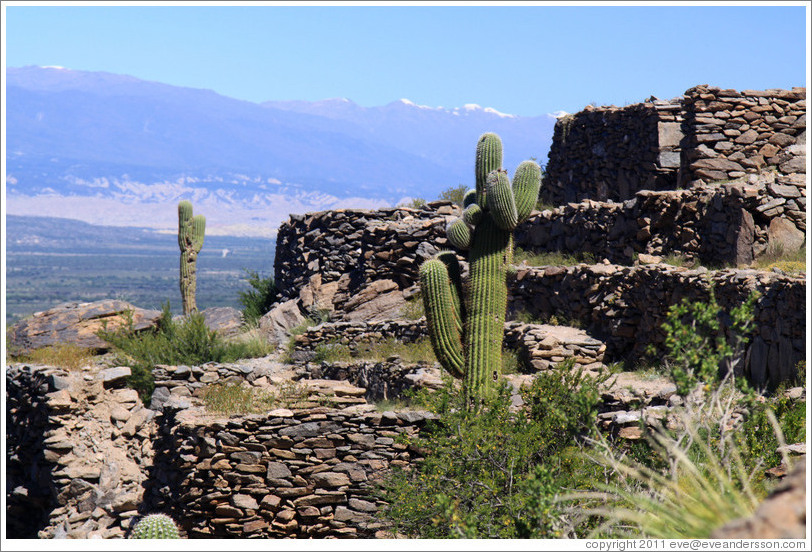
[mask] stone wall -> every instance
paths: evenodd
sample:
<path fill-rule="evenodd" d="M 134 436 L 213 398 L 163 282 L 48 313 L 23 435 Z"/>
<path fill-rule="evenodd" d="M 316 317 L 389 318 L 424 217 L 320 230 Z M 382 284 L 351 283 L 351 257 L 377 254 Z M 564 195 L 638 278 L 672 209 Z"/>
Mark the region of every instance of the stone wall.
<path fill-rule="evenodd" d="M 136 391 L 120 388 L 130 368 L 112 368 L 91 373 L 86 370 L 70 372 L 45 366 L 12 365 L 6 370 L 7 405 L 6 432 L 9 444 L 7 474 L 10 491 L 7 495 L 8 537 L 13 538 L 112 538 L 125 536 L 133 519 L 137 516 L 147 475 L 146 468 L 151 462 L 154 412 L 143 407 Z"/>
<path fill-rule="evenodd" d="M 416 280 L 419 265 L 446 245 L 445 226 L 452 215 L 459 215 L 459 209 L 449 201 L 432 202 L 421 209 L 399 208 L 376 210 L 353 210 L 345 209 L 300 215 L 291 215 L 289 220 L 281 225 L 277 235 L 274 281 L 284 300 L 298 297 L 302 288 L 316 275 L 322 287 L 337 282 L 342 291 L 356 290 L 372 280 L 390 280 L 402 291 Z M 351 292 L 335 299 L 339 304 L 353 299 Z"/>
<path fill-rule="evenodd" d="M 686 297 L 707 299 L 707 276 L 714 282 L 722 305 L 728 309 L 744 300 L 751 289 L 758 289 L 764 295 L 758 306 L 759 337 L 753 342 L 747 370 L 757 384 L 774 384 L 790 375 L 797 362 L 805 358 L 805 280 L 775 272 L 758 272 L 754 270 L 685 270 L 662 264 L 630 266 L 635 254 L 666 255 L 675 253 L 714 264 L 748 262 L 770 242 L 770 227 L 755 223 L 766 218 L 762 209 L 766 188 L 756 185 L 732 184 L 686 190 L 637 193 L 634 199 L 621 203 L 588 201 L 535 214 L 516 233 L 516 246 L 531 250 L 586 251 L 622 265 L 522 268 L 516 281 L 510 284 L 513 295 L 513 310 L 524 310 L 544 321 L 555 315 L 559 320 L 577 321 L 590 336 L 606 343 L 606 360 L 640 360 L 646 343 L 652 343 L 662 351 L 663 335 L 660 329 L 669 306 Z M 404 251 L 396 233 L 373 247 L 371 240 L 361 245 L 334 232 L 331 239 L 344 250 L 365 249 L 379 271 L 390 276 L 399 272 L 398 259 L 410 257 L 410 270 L 400 270 L 398 284 L 385 280 L 401 300 L 417 289 L 416 240 Z M 321 297 L 352 296 L 356 301 L 379 283 L 374 272 L 364 272 L 357 278 L 357 289 L 349 290 L 336 286 Z M 451 215 L 436 215 L 420 220 L 419 224 L 433 229 L 424 239 L 426 252 L 444 247 L 446 242 L 433 242 Z M 351 303 L 327 300 L 337 319 L 354 318 L 354 314 L 340 310 Z M 309 251 L 286 252 L 289 266 L 301 266 Z M 313 296 L 312 278 L 302 294 L 310 305 L 320 302 Z M 373 212 L 364 212 L 366 226 L 388 228 L 388 223 L 376 224 Z M 316 214 L 306 217 L 312 226 L 324 226 L 317 219 L 326 215 Z M 357 333 L 352 324 L 342 329 L 348 340 Z M 290 294 L 300 281 L 288 276 Z M 390 325 L 388 330 L 401 339 L 400 329 Z M 415 224 L 414 219 L 397 222 L 394 226 Z M 326 246 L 318 249 L 319 255 L 330 256 Z M 369 294 L 368 300 L 373 303 L 381 295 Z M 329 334 L 318 334 L 317 339 L 331 340 Z M 376 325 L 359 331 L 380 331 Z M 357 324 L 368 318 L 364 315 L 352 321 Z M 386 251 L 386 255 L 376 256 L 377 250 Z M 287 230 L 294 237 L 293 227 Z"/>
<path fill-rule="evenodd" d="M 768 169 L 774 173 L 774 182 L 767 190 L 776 216 L 787 218 L 804 230 L 805 194 L 806 88 L 737 91 L 704 85 L 689 89 L 684 95 L 671 101 L 651 100 L 621 108 L 589 106 L 580 112 L 560 118 L 556 124 L 541 194 L 542 200 L 555 205 L 587 199 L 625 201 L 641 190 L 661 190 L 683 188 L 755 175 Z"/>
<path fill-rule="evenodd" d="M 49 421 L 49 412 L 46 395 L 55 390 L 53 376 L 59 371 L 38 369 L 28 366 L 12 366 L 6 369 L 6 460 L 5 464 L 7 492 L 5 519 L 8 538 L 36 538 L 38 531 L 47 524 L 50 511 L 56 506 L 56 499 L 52 483 L 53 464 L 45 459 L 44 437 Z"/>
<path fill-rule="evenodd" d="M 685 113 L 683 153 L 678 184 L 686 187 L 712 182 L 739 178 L 760 172 L 769 166 L 774 179 L 767 189 L 770 201 L 764 202 L 765 210 L 775 211 L 770 215 L 789 218 L 800 230 L 805 230 L 806 192 L 806 89 L 756 91 L 752 90 L 737 91 L 699 85 L 686 91 L 683 103 Z"/>
<path fill-rule="evenodd" d="M 505 325 L 504 345 L 507 349 L 515 351 L 532 371 L 548 369 L 552 364 L 572 358 L 577 369 L 596 370 L 602 366 L 606 345 L 575 328 L 509 321 Z M 414 321 L 391 321 L 376 323 L 326 323 L 310 328 L 295 338 L 296 354 L 335 344 L 346 346 L 351 352 L 361 344 L 391 339 L 411 344 L 419 339 L 429 339 L 424 317 Z M 328 377 L 332 379 L 345 379 L 368 389 L 382 389 L 384 392 L 367 398 L 396 398 L 402 390 L 408 388 L 425 379 L 425 368 L 418 364 L 405 367 L 397 361 L 383 363 L 353 363 L 352 368 L 343 364 L 336 366 L 320 366 L 315 377 Z M 303 361 L 311 360 L 314 355 L 301 355 Z M 335 376 L 336 372 L 342 372 L 342 377 Z"/>
<path fill-rule="evenodd" d="M 645 349 L 650 343 L 663 353 L 664 334 L 661 328 L 669 306 L 678 303 L 684 298 L 693 301 L 708 301 L 709 285 L 713 285 L 718 303 L 726 310 L 740 304 L 755 290 L 762 295 L 756 304 L 755 317 L 756 331 L 744 361 L 744 372 L 755 385 L 775 387 L 779 382 L 793 378 L 797 362 L 805 359 L 806 307 L 806 280 L 802 278 L 752 270 L 692 270 L 660 264 L 636 267 L 609 265 L 579 265 L 568 267 L 519 267 L 515 285 L 510 287 L 510 309 L 527 311 L 530 315 L 544 319 L 554 316 L 582 326 L 588 334 L 606 343 L 606 361 L 628 360 L 633 363 L 645 357 Z"/>
<path fill-rule="evenodd" d="M 682 113 L 679 102 L 654 100 L 620 108 L 614 106 L 598 108 L 589 105 L 582 112 L 562 116 L 556 123 L 540 198 L 546 202 L 555 205 L 587 199 L 620 201 L 631 198 L 638 190 L 655 190 L 674 189 L 676 185 L 676 170 L 680 164 L 680 150 Z"/>
<path fill-rule="evenodd" d="M 185 537 L 279 537 L 373 537 L 384 527 L 373 518 L 381 504 L 371 495 L 371 488 L 388 469 L 408 466 L 418 455 L 395 438 L 419 432 L 433 415 L 422 411 L 380 412 L 361 397 L 365 391 L 342 381 L 308 380 L 302 385 L 308 392 L 291 410 L 279 408 L 266 414 L 225 417 L 208 414 L 190 393 L 202 375 L 217 373 L 209 367 L 161 367 L 158 372 L 159 382 L 174 381 L 171 398 L 164 400 L 159 412 L 144 408 L 135 391 L 119 387 L 130 371 L 119 368 L 66 371 L 45 366 L 12 365 L 7 368 L 7 529 L 9 538 L 126 538 L 134 522 L 146 513 L 159 512 L 173 515 Z M 219 380 L 268 388 L 267 374 L 235 369 Z"/>
<path fill-rule="evenodd" d="M 377 412 L 372 405 L 358 405 L 338 410 L 327 408 L 300 410 L 279 409 L 262 415 L 216 418 L 193 407 L 169 415 L 157 445 L 156 469 L 163 474 L 163 492 L 150 497 L 153 508 L 173 514 L 189 538 L 372 538 L 385 528 L 373 516 L 381 505 L 372 495 L 371 488 L 389 468 L 406 466 L 415 459 L 415 451 L 399 441 L 398 436 L 414 434 L 433 415 L 419 412 Z"/>
<path fill-rule="evenodd" d="M 758 188 L 741 185 L 731 185 L 685 190 L 654 192 L 640 191 L 632 198 L 621 203 L 586 201 L 534 213 L 515 231 L 517 247 L 533 252 L 589 253 L 597 260 L 607 259 L 611 262 L 630 265 L 639 254 L 663 256 L 680 255 L 686 260 L 715 265 L 733 264 L 738 265 L 747 264 L 767 248 L 769 220 L 758 211 L 759 203 Z M 756 218 L 764 222 L 760 226 L 755 223 Z"/>

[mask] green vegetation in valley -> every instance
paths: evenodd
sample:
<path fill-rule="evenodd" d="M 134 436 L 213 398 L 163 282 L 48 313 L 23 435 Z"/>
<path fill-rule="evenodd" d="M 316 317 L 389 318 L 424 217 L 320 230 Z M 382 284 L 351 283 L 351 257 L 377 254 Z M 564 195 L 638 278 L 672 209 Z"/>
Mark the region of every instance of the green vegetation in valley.
<path fill-rule="evenodd" d="M 108 299 L 121 299 L 141 308 L 160 310 L 163 303 L 168 300 L 173 305 L 182 305 L 178 280 L 178 247 L 176 234 L 155 232 L 147 229 L 126 229 L 95 226 L 65 219 L 7 216 L 6 322 L 11 323 L 37 312 L 49 309 L 66 302 L 87 302 Z M 206 246 L 198 256 L 196 301 L 200 309 L 228 306 L 240 309 L 239 293 L 252 289 L 245 276 L 246 271 L 273 272 L 275 240 L 266 238 L 220 236 L 206 236 Z"/>

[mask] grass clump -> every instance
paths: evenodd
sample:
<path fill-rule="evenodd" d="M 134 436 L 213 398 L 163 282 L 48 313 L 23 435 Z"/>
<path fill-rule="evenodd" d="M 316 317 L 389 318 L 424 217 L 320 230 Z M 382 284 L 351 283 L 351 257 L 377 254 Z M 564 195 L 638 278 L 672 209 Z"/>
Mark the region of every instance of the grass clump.
<path fill-rule="evenodd" d="M 557 251 L 555 252 L 535 252 L 527 251 L 521 248 L 516 248 L 514 252 L 514 263 L 518 265 L 524 261 L 530 266 L 571 266 L 583 263 L 590 264 L 595 264 L 595 258 L 593 254 L 589 252 L 581 252 L 570 254 Z"/>
<path fill-rule="evenodd" d="M 650 459 L 645 463 L 617 453 L 605 444 L 601 452 L 593 456 L 594 460 L 610 469 L 614 475 L 610 484 L 599 485 L 605 492 L 604 499 L 608 502 L 608 506 L 591 511 L 608 519 L 590 537 L 630 538 L 643 536 L 653 538 L 709 538 L 713 530 L 733 520 L 751 515 L 759 503 L 762 493 L 758 493 L 751 483 L 754 473 L 746 465 L 738 451 L 730 446 L 723 452 L 709 444 L 695 427 L 689 426 L 686 433 L 676 439 L 663 430 L 650 435 L 650 448 L 668 467 L 664 469 L 652 468 Z"/>
<path fill-rule="evenodd" d="M 425 316 L 424 304 L 421 295 L 418 294 L 407 300 L 405 304 L 400 311 L 400 315 L 407 320 L 417 320 Z"/>
<path fill-rule="evenodd" d="M 413 342 L 402 342 L 393 338 L 370 342 L 364 341 L 355 343 L 352 348 L 347 344 L 332 342 L 320 344 L 316 347 L 316 353 L 315 362 L 349 362 L 355 360 L 366 360 L 379 362 L 395 356 L 401 358 L 404 362 L 411 363 L 423 362 L 434 363 L 436 359 L 429 338 L 421 338 Z"/>
<path fill-rule="evenodd" d="M 797 250 L 786 250 L 782 244 L 776 244 L 768 246 L 767 250 L 755 260 L 753 264 L 754 268 L 765 270 L 769 270 L 776 267 L 783 271 L 805 272 L 806 268 L 806 242 Z"/>
<path fill-rule="evenodd" d="M 264 413 L 277 408 L 295 408 L 308 399 L 310 395 L 309 390 L 306 385 L 292 381 L 288 381 L 273 389 L 259 389 L 242 384 L 230 383 L 221 383 L 209 385 L 203 395 L 203 400 L 207 409 L 213 412 L 229 415 L 238 415 Z"/>
<path fill-rule="evenodd" d="M 77 346 L 74 344 L 64 343 L 33 350 L 26 354 L 15 356 L 13 361 L 52 366 L 69 370 L 76 370 L 84 366 L 88 365 L 95 355 L 93 350 Z"/>
<path fill-rule="evenodd" d="M 684 255 L 680 253 L 671 253 L 662 258 L 662 263 L 670 265 L 676 267 L 690 267 L 694 265 L 693 261 Z"/>
<path fill-rule="evenodd" d="M 128 382 L 131 388 L 136 389 L 144 402 L 149 402 L 154 388 L 152 369 L 156 364 L 177 365 L 198 365 L 208 362 L 232 362 L 239 359 L 260 357 L 271 353 L 271 347 L 263 340 L 258 338 L 240 342 L 225 341 L 221 336 L 207 327 L 203 315 L 199 313 L 194 313 L 176 322 L 173 318 L 168 304 L 166 304 L 155 328 L 150 330 L 136 332 L 130 312 L 124 325 L 112 331 L 103 328 L 97 335 L 113 346 L 118 355 L 117 362 L 130 367 L 133 372 Z"/>
<path fill-rule="evenodd" d="M 207 409 L 214 412 L 228 415 L 258 413 L 265 412 L 274 408 L 275 397 L 269 392 L 250 387 L 243 386 L 239 384 L 215 384 L 207 387 L 202 398 Z"/>

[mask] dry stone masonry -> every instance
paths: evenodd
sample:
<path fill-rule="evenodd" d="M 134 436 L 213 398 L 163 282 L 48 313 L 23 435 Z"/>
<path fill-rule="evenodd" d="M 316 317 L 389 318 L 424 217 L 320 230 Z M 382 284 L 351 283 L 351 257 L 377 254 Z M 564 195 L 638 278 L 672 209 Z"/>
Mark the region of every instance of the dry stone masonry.
<path fill-rule="evenodd" d="M 581 113 L 564 115 L 556 123 L 540 197 L 546 202 L 555 205 L 581 201 L 585 199 L 622 201 L 631 198 L 639 190 L 663 190 L 676 188 L 676 170 L 680 165 L 680 144 L 683 137 L 681 107 L 679 102 L 653 100 L 621 108 L 587 106 Z"/>
<path fill-rule="evenodd" d="M 352 299 L 353 295 L 350 290 L 356 290 L 372 280 L 387 280 L 393 282 L 393 289 L 403 290 L 416 282 L 418 268 L 422 261 L 431 257 L 441 248 L 448 248 L 445 239 L 445 223 L 461 212 L 451 202 L 439 201 L 428 204 L 424 209 L 396 208 L 375 211 L 345 209 L 293 216 L 280 227 L 277 237 L 274 280 L 284 299 L 296 298 L 313 277 L 317 277 L 319 286 L 324 287 L 337 282 L 332 290 L 341 289 L 344 293 L 332 300 L 340 305 Z"/>
<path fill-rule="evenodd" d="M 806 88 L 800 87 L 791 90 L 739 91 L 703 85 L 688 89 L 682 97 L 667 101 L 654 99 L 621 108 L 589 106 L 579 113 L 564 116 L 557 121 L 541 196 L 546 202 L 557 205 L 591 199 L 601 201 L 625 201 L 641 190 L 666 190 L 741 178 L 772 168 L 778 175 L 777 183 L 769 190 L 777 206 L 786 204 L 787 216 L 796 220 L 804 217 L 805 197 Z"/>
<path fill-rule="evenodd" d="M 124 538 L 140 516 L 157 511 L 174 516 L 185 538 L 368 538 L 392 536 L 376 515 L 384 505 L 374 498 L 373 487 L 388 470 L 408 467 L 422 456 L 402 439 L 426 430 L 432 415 L 419 411 L 380 411 L 367 401 L 398 399 L 410 387 L 438 388 L 443 382 L 437 364 L 406 362 L 395 356 L 379 361 L 326 362 L 317 356 L 332 346 L 357 350 L 361 343 L 394 340 L 408 343 L 427 338 L 425 318 L 405 319 L 409 301 L 418 300 L 419 264 L 446 249 L 445 227 L 461 210 L 449 201 L 435 201 L 420 209 L 342 210 L 291 216 L 278 232 L 274 279 L 283 299 L 260 322 L 260 331 L 285 348 L 292 328 L 311 318 L 328 321 L 308 328 L 293 340 L 290 366 L 267 358 L 192 366 L 155 366 L 155 392 L 149 406 L 123 384 L 130 368 L 90 366 L 71 371 L 25 364 L 7 366 L 7 531 L 11 538 Z M 729 310 L 757 290 L 756 327 L 740 368 L 756 386 L 772 388 L 792 378 L 806 351 L 806 280 L 777 270 L 678 268 L 657 262 L 667 255 L 681 255 L 690 263 L 745 266 L 772 247 L 799 248 L 806 236 L 805 89 L 738 92 L 700 85 L 671 101 L 651 100 L 622 108 L 590 108 L 557 121 L 542 197 L 557 207 L 534 213 L 516 232 L 516 245 L 526 250 L 592 254 L 599 264 L 532 267 L 522 264 L 509 282 L 509 313 L 504 342 L 533 374 L 570 358 L 588 373 L 602 372 L 610 362 L 643 360 L 648 344 L 664 352 L 662 325 L 669 307 L 684 299 L 707 302 L 711 285 L 721 306 Z M 20 352 L 64 342 L 104 350 L 95 332 L 105 324 L 120 325 L 132 310 L 137 330 L 152 328 L 160 314 L 118 301 L 62 305 L 17 324 L 10 333 L 12 347 Z M 642 424 L 667 422 L 682 400 L 672 383 L 623 372 L 605 388 L 598 426 L 628 440 L 642 437 Z M 218 415 L 203 408 L 203 395 L 215 384 L 229 384 L 277 394 L 285 402 L 262 414 Z M 204 312 L 208 325 L 227 335 L 236 331 L 241 319 L 233 309 Z M 517 389 L 534 376 L 523 372 L 505 377 Z M 804 389 L 786 391 L 805 401 Z"/>
<path fill-rule="evenodd" d="M 740 304 L 755 290 L 762 295 L 756 304 L 755 319 L 757 331 L 745 357 L 744 372 L 755 385 L 775 387 L 779 383 L 794 377 L 797 363 L 805 359 L 805 340 L 806 318 L 805 304 L 806 280 L 802 278 L 749 269 L 712 271 L 703 268 L 689 269 L 660 264 L 635 267 L 602 264 L 590 266 L 584 264 L 568 267 L 520 267 L 511 294 L 511 309 L 525 310 L 532 316 L 544 319 L 554 316 L 573 321 L 583 326 L 588 334 L 606 343 L 606 360 L 628 360 L 633 363 L 645 356 L 645 350 L 649 343 L 662 350 L 665 336 L 661 328 L 669 306 L 684 299 L 707 302 L 709 286 L 713 285 L 718 303 L 726 310 Z"/>
<path fill-rule="evenodd" d="M 182 528 L 190 538 L 323 538 L 372 537 L 385 535 L 384 526 L 373 516 L 380 506 L 369 490 L 388 468 L 408 466 L 416 454 L 398 437 L 413 434 L 433 415 L 419 412 L 377 412 L 374 406 L 363 404 L 344 408 L 278 409 L 263 415 L 249 415 L 227 419 L 213 417 L 193 407 L 179 411 L 171 423 L 164 426 L 156 455 L 156 463 L 168 484 L 165 493 L 158 497 L 154 507 L 175 513 Z"/>
<path fill-rule="evenodd" d="M 155 434 L 154 411 L 144 408 L 135 390 L 122 388 L 125 378 L 130 375 L 130 368 L 113 367 L 101 370 L 88 369 L 70 372 L 45 366 L 13 365 L 7 368 L 7 431 L 9 446 L 7 477 L 11 491 L 8 504 L 9 534 L 10 538 L 113 538 L 125 536 L 143 498 L 148 466 L 152 463 L 152 446 Z"/>

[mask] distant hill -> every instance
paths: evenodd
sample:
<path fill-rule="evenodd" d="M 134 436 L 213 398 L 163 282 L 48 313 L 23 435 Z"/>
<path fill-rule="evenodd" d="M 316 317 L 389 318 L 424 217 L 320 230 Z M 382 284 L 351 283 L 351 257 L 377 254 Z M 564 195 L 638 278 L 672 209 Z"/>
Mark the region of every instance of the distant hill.
<path fill-rule="evenodd" d="M 427 108 L 402 100 L 381 107 L 363 108 L 348 100 L 252 103 L 221 96 L 211 91 L 172 86 L 121 75 L 54 68 L 28 67 L 6 69 L 7 121 L 7 209 L 10 214 L 67 217 L 99 224 L 170 228 L 174 223 L 174 207 L 179 199 L 192 199 L 197 210 L 208 217 L 210 234 L 272 235 L 289 213 L 341 207 L 375 207 L 394 204 L 405 197 L 435 198 L 443 189 L 471 182 L 474 143 L 481 132 L 496 131 L 505 141 L 505 167 L 510 171 L 523 159 L 533 157 L 544 163 L 550 146 L 554 117 L 515 117 L 472 105 L 457 109 Z"/>

